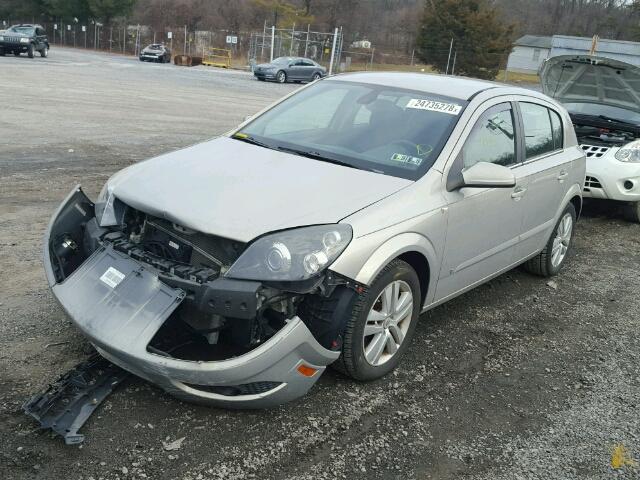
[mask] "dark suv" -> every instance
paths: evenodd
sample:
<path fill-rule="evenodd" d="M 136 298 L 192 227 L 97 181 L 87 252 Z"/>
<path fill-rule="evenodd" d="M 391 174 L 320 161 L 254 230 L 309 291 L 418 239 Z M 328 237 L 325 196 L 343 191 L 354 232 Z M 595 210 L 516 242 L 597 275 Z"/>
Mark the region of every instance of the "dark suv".
<path fill-rule="evenodd" d="M 22 24 L 24 25 L 16 25 L 11 27 L 0 34 L 0 56 L 4 56 L 8 53 L 13 53 L 16 57 L 23 53 L 27 53 L 29 58 L 33 58 L 36 51 L 40 53 L 41 57 L 48 57 L 49 43 L 44 28 L 38 25 Z"/>

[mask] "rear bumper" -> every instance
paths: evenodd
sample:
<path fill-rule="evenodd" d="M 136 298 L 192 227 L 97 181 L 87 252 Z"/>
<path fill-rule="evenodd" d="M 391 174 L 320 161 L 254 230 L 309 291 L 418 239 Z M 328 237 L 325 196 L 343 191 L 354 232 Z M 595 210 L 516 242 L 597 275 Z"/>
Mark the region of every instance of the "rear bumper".
<path fill-rule="evenodd" d="M 185 293 L 162 282 L 153 268 L 136 261 L 106 244 L 101 246 L 74 271 L 62 281 L 56 281 L 49 244 L 62 221 L 66 232 L 75 217 L 79 222 L 94 217 L 87 207 L 88 200 L 79 187 L 75 187 L 53 217 L 44 238 L 44 264 L 47 280 L 55 297 L 77 327 L 91 342 L 104 357 L 134 374 L 158 385 L 174 396 L 190 401 L 210 405 L 241 408 L 260 408 L 274 406 L 297 398 L 305 394 L 319 378 L 326 366 L 337 359 L 339 352 L 328 350 L 320 345 L 299 317 L 290 318 L 285 326 L 265 343 L 243 355 L 219 361 L 186 361 L 149 352 L 147 347 L 152 338 L 183 299 Z M 102 279 L 111 267 L 123 278 L 114 286 Z M 305 376 L 297 370 L 302 364 L 317 369 L 312 376 Z"/>

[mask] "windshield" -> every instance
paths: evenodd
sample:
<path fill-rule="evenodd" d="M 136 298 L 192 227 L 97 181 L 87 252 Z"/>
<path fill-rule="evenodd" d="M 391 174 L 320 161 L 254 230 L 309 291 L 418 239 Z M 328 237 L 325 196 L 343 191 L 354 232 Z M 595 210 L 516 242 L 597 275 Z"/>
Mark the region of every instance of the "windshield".
<path fill-rule="evenodd" d="M 11 27 L 8 31 L 13 32 L 25 34 L 29 35 L 33 35 L 35 30 L 33 27 L 27 27 L 13 26 L 15 27 Z"/>
<path fill-rule="evenodd" d="M 584 115 L 599 116 L 601 115 L 615 119 L 640 125 L 640 113 L 614 106 L 589 103 L 582 103 L 565 103 L 564 105 L 567 110 L 571 113 Z"/>
<path fill-rule="evenodd" d="M 281 65 L 288 65 L 289 63 L 294 61 L 294 59 L 290 57 L 280 57 L 275 59 L 270 63 Z"/>
<path fill-rule="evenodd" d="M 327 161 L 416 181 L 433 165 L 467 103 L 435 94 L 401 89 L 392 87 L 331 80 L 320 82 L 301 91 L 254 120 L 233 136 L 237 139 L 259 143 L 268 148 L 280 149 Z"/>

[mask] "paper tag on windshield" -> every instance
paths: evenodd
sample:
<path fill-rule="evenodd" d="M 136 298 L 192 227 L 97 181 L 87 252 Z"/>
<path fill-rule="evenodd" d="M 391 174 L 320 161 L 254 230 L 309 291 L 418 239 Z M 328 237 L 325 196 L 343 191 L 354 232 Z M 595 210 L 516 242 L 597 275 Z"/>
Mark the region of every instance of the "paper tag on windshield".
<path fill-rule="evenodd" d="M 100 280 L 111 288 L 115 288 L 119 284 L 120 284 L 125 277 L 125 274 L 110 266 L 100 278 Z"/>
<path fill-rule="evenodd" d="M 409 165 L 413 165 L 417 166 L 421 165 L 423 159 L 421 158 L 403 154 L 398 153 L 394 153 L 391 158 L 392 161 L 401 163 Z"/>
<path fill-rule="evenodd" d="M 432 100 L 418 99 L 411 99 L 407 104 L 406 108 L 411 108 L 438 112 L 458 116 L 462 109 L 460 105 L 449 103 L 436 101 Z"/>

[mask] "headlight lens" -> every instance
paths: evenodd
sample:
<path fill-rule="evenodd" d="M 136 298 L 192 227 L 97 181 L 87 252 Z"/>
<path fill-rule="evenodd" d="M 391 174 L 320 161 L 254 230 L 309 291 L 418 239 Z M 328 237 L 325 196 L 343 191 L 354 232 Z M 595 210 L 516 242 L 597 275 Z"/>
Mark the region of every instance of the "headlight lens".
<path fill-rule="evenodd" d="M 114 205 L 115 198 L 109 184 L 111 180 L 110 178 L 103 187 L 95 203 L 95 215 L 99 225 L 102 226 L 112 226 L 117 224 L 115 216 Z"/>
<path fill-rule="evenodd" d="M 333 224 L 299 228 L 270 234 L 260 238 L 251 244 L 226 273 L 227 277 L 240 279 L 266 281 L 301 281 L 311 278 L 325 269 L 342 253 L 352 239 L 352 230 L 350 226 L 345 224 Z"/>
<path fill-rule="evenodd" d="M 615 158 L 621 162 L 634 163 L 640 163 L 640 140 L 636 140 L 624 146 L 615 154 Z"/>
<path fill-rule="evenodd" d="M 20 41 L 22 43 L 29 43 L 30 39 L 29 41 L 29 38 L 21 38 Z"/>

